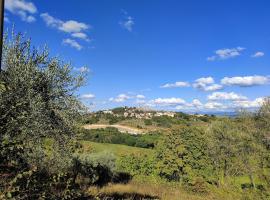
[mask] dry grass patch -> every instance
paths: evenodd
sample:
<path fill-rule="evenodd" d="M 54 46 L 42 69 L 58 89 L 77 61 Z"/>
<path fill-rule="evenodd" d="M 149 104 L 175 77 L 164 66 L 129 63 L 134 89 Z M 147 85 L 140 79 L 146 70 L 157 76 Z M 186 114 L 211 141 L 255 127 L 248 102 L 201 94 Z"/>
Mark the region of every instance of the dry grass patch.
<path fill-rule="evenodd" d="M 189 193 L 178 187 L 171 186 L 165 185 L 158 185 L 146 183 L 145 184 L 141 183 L 133 182 L 128 183 L 130 184 L 113 184 L 103 187 L 104 188 L 90 187 L 88 190 L 88 194 L 95 197 L 104 198 L 108 197 L 114 199 L 153 199 L 176 200 L 213 200 L 216 199 L 208 195 L 206 196 L 202 196 L 196 195 Z"/>

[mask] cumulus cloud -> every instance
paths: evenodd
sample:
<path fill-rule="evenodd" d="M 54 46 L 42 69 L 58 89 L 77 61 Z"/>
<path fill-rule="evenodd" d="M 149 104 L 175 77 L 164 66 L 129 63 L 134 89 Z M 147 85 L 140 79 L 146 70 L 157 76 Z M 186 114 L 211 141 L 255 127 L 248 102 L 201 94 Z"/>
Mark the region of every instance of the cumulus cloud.
<path fill-rule="evenodd" d="M 61 31 L 68 33 L 81 33 L 86 30 L 90 28 L 90 25 L 80 22 L 73 20 L 63 21 L 52 16 L 47 13 L 43 13 L 40 15 L 42 19 L 43 19 L 47 26 L 51 27 L 56 28 Z"/>
<path fill-rule="evenodd" d="M 227 106 L 222 103 L 218 102 L 212 102 L 214 101 L 207 102 L 204 104 L 198 99 L 193 99 L 191 103 L 184 103 L 186 104 L 176 106 L 175 109 L 178 110 L 201 111 L 214 110 L 223 111 L 228 108 L 227 107 Z"/>
<path fill-rule="evenodd" d="M 122 93 L 124 94 L 119 94 L 119 95 L 115 97 L 111 97 L 109 100 L 109 101 L 114 102 L 121 103 L 131 99 L 136 99 L 136 101 L 134 102 L 138 103 L 142 103 L 140 104 L 147 102 L 143 99 L 147 98 L 143 95 L 141 94 L 133 94 L 135 93 L 131 94 L 133 93 L 126 94 Z"/>
<path fill-rule="evenodd" d="M 239 94 L 237 94 L 233 92 L 228 93 L 226 92 L 215 92 L 210 95 L 208 95 L 208 100 L 230 100 L 234 101 L 247 100 L 247 97 Z"/>
<path fill-rule="evenodd" d="M 265 98 L 263 97 L 259 97 L 252 101 L 248 100 L 242 101 L 235 101 L 233 105 L 233 107 L 238 108 L 250 109 L 255 108 L 261 107 L 265 101 Z"/>
<path fill-rule="evenodd" d="M 185 104 L 185 100 L 184 100 L 180 98 L 177 98 L 173 97 L 171 98 L 158 98 L 150 101 L 149 103 L 154 105 L 157 106 L 175 106 L 181 104 Z"/>
<path fill-rule="evenodd" d="M 177 105 L 175 108 L 175 109 L 180 110 L 189 110 L 198 109 L 202 109 L 203 107 L 203 103 L 198 99 L 193 99 L 191 103 L 185 102 L 185 103 L 181 105 Z"/>
<path fill-rule="evenodd" d="M 168 83 L 161 86 L 161 88 L 173 88 L 184 87 L 188 87 L 191 85 L 187 82 L 176 82 L 174 83 Z"/>
<path fill-rule="evenodd" d="M 211 77 L 203 77 L 198 79 L 197 79 L 193 85 L 194 88 L 205 91 L 214 91 L 222 89 L 223 87 L 222 85 L 216 84 L 215 83 L 214 79 Z"/>
<path fill-rule="evenodd" d="M 224 77 L 221 81 L 222 84 L 225 85 L 234 85 L 244 87 L 248 87 L 258 85 L 262 85 L 269 84 L 270 80 L 269 76 L 263 76 L 256 75 L 252 76 L 247 76 L 239 77 L 241 76 L 235 77 Z"/>
<path fill-rule="evenodd" d="M 197 107 L 199 107 L 203 105 L 199 99 L 194 99 L 192 102 L 192 106 Z"/>
<path fill-rule="evenodd" d="M 86 41 L 89 42 L 90 40 L 86 34 L 84 33 L 78 32 L 76 33 L 72 33 L 71 37 L 72 35 L 72 37 L 81 39 Z"/>
<path fill-rule="evenodd" d="M 47 13 L 44 13 L 40 14 L 40 17 L 43 19 L 47 26 L 55 28 L 61 27 L 63 23 L 63 21 L 59 19 L 53 17 Z"/>
<path fill-rule="evenodd" d="M 257 52 L 252 55 L 251 56 L 251 57 L 256 58 L 264 56 L 264 52 L 261 52 L 259 51 Z"/>
<path fill-rule="evenodd" d="M 224 87 L 222 85 L 216 84 L 212 84 L 214 85 L 206 86 L 202 89 L 205 91 L 213 91 L 220 90 Z"/>
<path fill-rule="evenodd" d="M 195 82 L 203 84 L 210 84 L 214 83 L 214 79 L 211 77 L 204 77 L 200 78 L 196 80 L 195 81 Z"/>
<path fill-rule="evenodd" d="M 256 100 L 250 100 L 246 97 L 232 92 L 230 93 L 215 93 L 214 92 L 212 96 L 209 95 L 208 101 L 204 103 L 202 102 L 198 99 L 194 99 L 190 102 L 186 102 L 185 100 L 177 98 L 159 98 L 152 100 L 148 102 L 144 102 L 145 105 L 152 106 L 157 106 L 172 107 L 177 110 L 198 112 L 199 111 L 233 111 L 242 108 L 247 109 L 251 109 L 258 108 L 263 105 L 264 100 L 263 96 L 255 99 Z"/>
<path fill-rule="evenodd" d="M 119 94 L 118 96 L 114 98 L 112 97 L 108 100 L 110 101 L 120 103 L 121 102 L 125 102 L 127 100 L 133 98 L 131 96 L 124 94 Z"/>
<path fill-rule="evenodd" d="M 86 30 L 89 29 L 89 25 L 86 24 L 81 22 L 78 22 L 74 20 L 69 20 L 64 22 L 58 27 L 58 29 L 68 33 L 81 33 L 81 32 Z"/>
<path fill-rule="evenodd" d="M 220 49 L 215 51 L 215 55 L 208 57 L 207 58 L 208 61 L 222 60 L 235 57 L 238 56 L 240 56 L 242 51 L 246 49 L 242 47 L 238 47 L 234 48 Z"/>
<path fill-rule="evenodd" d="M 91 26 L 85 23 L 72 20 L 64 21 L 54 17 L 47 13 L 42 13 L 40 16 L 46 24 L 49 27 L 54 28 L 65 33 L 69 34 L 70 36 L 71 37 L 83 40 L 87 42 L 91 41 L 90 40 L 88 36 L 85 32 L 86 31 L 91 28 Z M 65 43 L 67 42 L 69 44 L 79 50 L 82 49 L 82 46 L 76 41 L 72 39 L 68 39 Z"/>
<path fill-rule="evenodd" d="M 208 110 L 214 110 L 218 109 L 219 110 L 223 110 L 227 108 L 225 105 L 219 102 L 207 102 L 204 106 L 205 109 Z"/>
<path fill-rule="evenodd" d="M 145 96 L 140 94 L 139 94 L 135 96 L 137 97 L 135 98 L 140 99 L 145 99 Z"/>
<path fill-rule="evenodd" d="M 66 39 L 65 39 L 61 42 L 65 45 L 67 45 L 72 47 L 78 50 L 81 50 L 83 47 L 76 41 L 72 39 L 68 38 Z"/>
<path fill-rule="evenodd" d="M 81 95 L 81 98 L 84 99 L 91 99 L 95 98 L 95 95 L 90 93 L 89 94 L 85 94 Z"/>
<path fill-rule="evenodd" d="M 22 0 L 6 0 L 5 5 L 5 9 L 12 13 L 13 14 L 18 15 L 21 19 L 22 20 L 29 23 L 36 21 L 36 18 L 33 16 L 36 12 L 37 14 L 37 9 L 35 5 L 31 2 L 26 1 Z"/>

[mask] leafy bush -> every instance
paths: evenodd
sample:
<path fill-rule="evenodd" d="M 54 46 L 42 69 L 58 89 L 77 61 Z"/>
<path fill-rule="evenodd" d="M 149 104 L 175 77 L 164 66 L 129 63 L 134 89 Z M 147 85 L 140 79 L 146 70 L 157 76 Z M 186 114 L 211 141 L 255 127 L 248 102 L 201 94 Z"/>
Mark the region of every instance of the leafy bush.
<path fill-rule="evenodd" d="M 74 182 L 77 182 L 84 187 L 91 185 L 95 185 L 102 186 L 113 180 L 114 175 L 115 173 L 115 158 L 113 154 L 106 152 L 103 152 L 99 153 L 83 154 L 79 154 L 73 158 L 73 166 Z"/>
<path fill-rule="evenodd" d="M 140 176 L 144 175 L 147 176 L 154 175 L 155 173 L 155 165 L 156 163 L 154 159 L 155 158 L 150 155 L 144 154 L 131 154 L 131 155 L 123 157 L 120 158 L 117 163 L 117 168 L 122 171 L 125 172 L 126 172 L 133 176 Z"/>
<path fill-rule="evenodd" d="M 145 125 L 148 126 L 152 125 L 152 120 L 150 119 L 145 119 L 144 122 Z"/>

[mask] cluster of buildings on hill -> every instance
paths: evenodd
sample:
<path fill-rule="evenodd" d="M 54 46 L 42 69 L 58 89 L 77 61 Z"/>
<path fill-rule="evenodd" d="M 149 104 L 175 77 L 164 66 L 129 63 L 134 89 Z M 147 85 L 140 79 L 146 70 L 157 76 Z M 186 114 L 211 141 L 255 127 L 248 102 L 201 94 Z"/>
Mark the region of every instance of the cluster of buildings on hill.
<path fill-rule="evenodd" d="M 117 117 L 123 117 L 127 118 L 132 117 L 130 118 L 145 119 L 150 119 L 154 117 L 166 116 L 170 117 L 174 117 L 176 113 L 175 112 L 165 111 L 149 111 L 141 109 L 135 108 L 125 108 L 124 107 L 123 112 L 118 112 L 116 113 L 112 110 L 106 110 L 100 111 L 105 114 L 110 114 Z"/>

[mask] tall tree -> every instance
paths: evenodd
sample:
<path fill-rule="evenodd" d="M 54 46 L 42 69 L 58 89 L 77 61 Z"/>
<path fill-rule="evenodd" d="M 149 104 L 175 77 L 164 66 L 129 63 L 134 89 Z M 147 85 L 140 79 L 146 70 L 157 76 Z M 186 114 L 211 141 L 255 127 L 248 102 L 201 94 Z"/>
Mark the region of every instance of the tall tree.
<path fill-rule="evenodd" d="M 73 126 L 76 118 L 84 108 L 77 99 L 75 93 L 78 87 L 82 85 L 85 75 L 72 73 L 72 67 L 68 64 L 63 63 L 57 58 L 51 58 L 47 49 L 38 50 L 31 47 L 31 41 L 26 39 L 21 34 L 15 35 L 13 33 L 11 37 L 5 37 L 3 55 L 3 63 L 4 69 L 0 75 L 1 90 L 0 97 L 0 133 L 1 157 L 0 162 L 4 162 L 8 165 L 15 165 L 20 168 L 20 162 L 15 163 L 16 157 L 12 157 L 10 152 L 5 154 L 8 146 L 9 151 L 19 148 L 21 149 L 20 159 L 23 159 L 30 167 L 39 168 L 43 168 L 53 171 L 59 171 L 64 168 L 67 168 L 70 161 L 70 156 L 72 152 L 70 148 L 70 144 L 74 135 Z M 50 139 L 53 146 L 53 153 L 50 153 L 45 145 L 46 139 Z"/>

